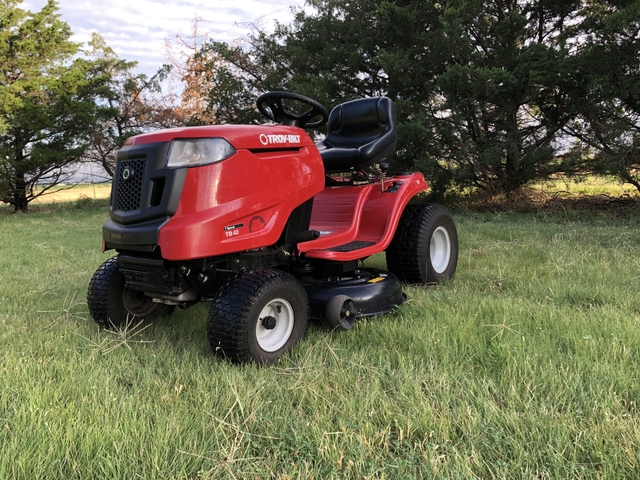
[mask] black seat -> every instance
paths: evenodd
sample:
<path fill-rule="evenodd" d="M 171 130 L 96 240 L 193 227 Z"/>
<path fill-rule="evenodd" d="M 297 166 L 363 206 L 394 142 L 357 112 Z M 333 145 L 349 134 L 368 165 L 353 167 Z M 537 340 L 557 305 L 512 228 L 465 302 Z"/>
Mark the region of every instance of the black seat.
<path fill-rule="evenodd" d="M 323 160 L 326 172 L 331 172 L 335 173 L 348 171 L 352 168 L 359 169 L 378 163 L 395 151 L 397 132 L 397 125 L 395 107 L 392 100 L 386 97 L 371 97 L 347 102 L 337 106 L 331 111 L 328 121 L 328 133 L 325 139 L 316 144 Z"/>

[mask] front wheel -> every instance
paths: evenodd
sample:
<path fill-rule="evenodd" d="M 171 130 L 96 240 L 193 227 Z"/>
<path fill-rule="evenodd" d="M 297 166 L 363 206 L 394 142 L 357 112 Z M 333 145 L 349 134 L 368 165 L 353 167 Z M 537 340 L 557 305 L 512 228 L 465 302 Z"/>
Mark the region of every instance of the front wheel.
<path fill-rule="evenodd" d="M 87 301 L 90 314 L 94 321 L 104 328 L 108 329 L 124 327 L 137 317 L 147 319 L 171 313 L 174 307 L 154 302 L 142 292 L 132 290 L 126 287 L 125 278 L 119 270 L 117 257 L 112 257 L 106 261 L 96 270 L 90 282 L 87 293 Z"/>
<path fill-rule="evenodd" d="M 215 299 L 211 307 L 208 325 L 208 336 L 211 348 L 217 354 L 225 357 L 236 363 L 254 361 L 261 364 L 273 363 L 300 341 L 307 329 L 309 316 L 307 295 L 304 289 L 295 277 L 287 273 L 271 268 L 262 268 L 253 270 L 241 270 L 226 284 Z"/>
<path fill-rule="evenodd" d="M 415 204 L 406 206 L 393 239 L 386 251 L 388 269 L 404 282 L 417 284 L 438 283 L 453 276 L 457 267 L 458 251 L 458 238 L 455 224 L 448 210 L 443 205 L 431 204 L 422 205 Z"/>

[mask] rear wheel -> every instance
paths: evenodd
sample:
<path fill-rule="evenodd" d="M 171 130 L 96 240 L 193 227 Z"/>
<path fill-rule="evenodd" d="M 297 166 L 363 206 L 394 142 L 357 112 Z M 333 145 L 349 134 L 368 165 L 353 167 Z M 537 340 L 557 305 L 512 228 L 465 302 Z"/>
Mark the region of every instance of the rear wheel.
<path fill-rule="evenodd" d="M 386 251 L 388 269 L 404 282 L 421 284 L 438 283 L 452 276 L 456 270 L 458 255 L 458 239 L 455 224 L 449 212 L 444 206 L 434 204 L 420 205 L 416 204 L 406 206 L 393 239 Z"/>
<path fill-rule="evenodd" d="M 253 361 L 263 364 L 273 363 L 300 341 L 306 331 L 308 324 L 308 302 L 305 290 L 295 277 L 287 273 L 271 268 L 263 268 L 254 270 L 241 270 L 226 284 L 215 299 L 211 307 L 208 325 L 208 336 L 211 347 L 216 354 L 221 355 L 237 363 Z"/>
<path fill-rule="evenodd" d="M 87 300 L 89 311 L 94 321 L 104 328 L 119 328 L 125 326 L 135 318 L 147 319 L 171 313 L 174 307 L 154 302 L 142 292 L 129 289 L 125 283 L 125 278 L 119 270 L 117 257 L 112 257 L 102 264 L 95 272 L 88 287 Z"/>

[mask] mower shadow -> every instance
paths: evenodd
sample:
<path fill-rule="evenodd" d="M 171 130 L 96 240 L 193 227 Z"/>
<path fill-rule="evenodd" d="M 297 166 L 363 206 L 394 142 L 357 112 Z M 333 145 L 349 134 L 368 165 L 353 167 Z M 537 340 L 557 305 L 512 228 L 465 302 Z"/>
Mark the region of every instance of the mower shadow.
<path fill-rule="evenodd" d="M 225 361 L 221 358 L 216 356 L 211 349 L 207 336 L 207 327 L 209 308 L 209 302 L 203 302 L 186 310 L 177 309 L 170 315 L 159 317 L 151 321 L 141 323 L 137 330 L 144 328 L 144 339 L 172 350 L 177 355 L 195 355 L 208 361 Z M 310 319 L 307 332 L 296 348 L 308 348 L 322 338 L 332 334 L 331 330 L 322 319 Z"/>
<path fill-rule="evenodd" d="M 207 327 L 209 308 L 209 302 L 203 302 L 186 310 L 177 309 L 170 315 L 159 317 L 151 321 L 142 323 L 141 327 L 145 327 L 145 339 L 164 345 L 171 345 L 176 354 L 195 353 L 212 359 L 216 358 L 210 347 L 207 335 Z M 322 331 L 329 334 L 329 330 L 322 320 L 310 319 L 308 333 Z M 304 337 L 301 342 L 306 341 Z"/>
<path fill-rule="evenodd" d="M 214 358 L 207 339 L 206 330 L 209 306 L 209 302 L 202 302 L 188 309 L 184 310 L 177 308 L 172 314 L 159 317 L 149 322 L 150 326 L 148 330 L 150 337 L 153 337 L 153 341 L 167 345 L 171 345 L 178 356 L 187 353 L 191 354 L 196 353 L 203 356 Z"/>

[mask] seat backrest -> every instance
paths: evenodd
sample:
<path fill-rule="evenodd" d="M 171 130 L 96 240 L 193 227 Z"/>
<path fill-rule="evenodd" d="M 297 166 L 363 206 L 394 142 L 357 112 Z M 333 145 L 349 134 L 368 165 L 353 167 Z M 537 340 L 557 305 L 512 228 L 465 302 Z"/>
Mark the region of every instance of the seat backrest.
<path fill-rule="evenodd" d="M 326 137 L 319 145 L 326 165 L 331 164 L 331 169 L 335 170 L 337 165 L 347 169 L 351 167 L 364 167 L 378 162 L 395 151 L 397 132 L 397 124 L 395 108 L 393 101 L 386 97 L 371 97 L 347 102 L 337 106 L 330 113 L 328 123 L 328 133 Z"/>
<path fill-rule="evenodd" d="M 328 132 L 327 139 L 329 143 L 337 147 L 348 148 L 357 148 L 387 134 L 396 128 L 396 119 L 394 103 L 388 97 L 371 97 L 347 102 L 337 106 L 331 111 L 328 122 Z"/>

